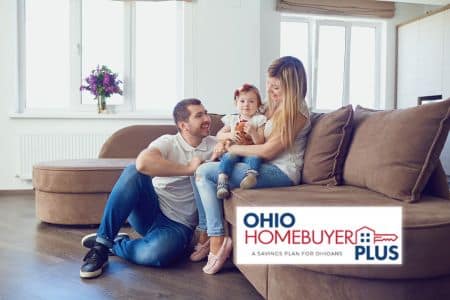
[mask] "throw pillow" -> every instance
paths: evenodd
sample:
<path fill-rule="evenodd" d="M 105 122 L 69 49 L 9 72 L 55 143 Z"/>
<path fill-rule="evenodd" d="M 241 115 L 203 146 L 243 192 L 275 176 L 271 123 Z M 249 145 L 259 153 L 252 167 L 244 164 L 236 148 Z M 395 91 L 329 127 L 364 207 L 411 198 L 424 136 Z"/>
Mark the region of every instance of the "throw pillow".
<path fill-rule="evenodd" d="M 375 111 L 357 106 L 354 115 L 354 132 L 344 167 L 344 180 L 345 184 L 364 187 L 396 199 L 412 202 L 418 201 L 425 186 L 430 176 L 439 162 L 439 157 L 447 137 L 450 125 L 450 99 L 441 102 L 423 105 L 411 108 L 386 111 Z"/>
<path fill-rule="evenodd" d="M 319 114 L 315 113 L 311 114 L 311 122 L 312 128 L 308 138 L 307 144 L 304 156 L 304 165 L 303 169 L 302 182 L 308 184 L 331 185 L 340 185 L 342 182 L 343 165 L 347 152 L 352 130 L 353 112 L 352 106 L 348 105 L 330 113 Z"/>

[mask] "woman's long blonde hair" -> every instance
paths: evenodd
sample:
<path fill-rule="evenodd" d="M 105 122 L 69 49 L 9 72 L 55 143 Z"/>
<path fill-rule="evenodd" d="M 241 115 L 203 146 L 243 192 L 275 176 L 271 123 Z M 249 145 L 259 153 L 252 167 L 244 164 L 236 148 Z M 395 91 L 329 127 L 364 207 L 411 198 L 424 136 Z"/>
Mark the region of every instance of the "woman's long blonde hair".
<path fill-rule="evenodd" d="M 268 76 L 274 78 L 279 79 L 281 83 L 281 90 L 283 94 L 283 98 L 278 107 L 275 107 L 275 104 L 271 98 L 267 90 L 268 106 L 269 112 L 273 113 L 272 120 L 272 134 L 280 134 L 283 145 L 289 147 L 293 145 L 296 133 L 295 130 L 296 120 L 299 114 L 302 114 L 305 118 L 309 118 L 309 114 L 305 99 L 307 88 L 307 79 L 304 67 L 300 60 L 291 56 L 286 56 L 277 59 L 268 67 Z"/>

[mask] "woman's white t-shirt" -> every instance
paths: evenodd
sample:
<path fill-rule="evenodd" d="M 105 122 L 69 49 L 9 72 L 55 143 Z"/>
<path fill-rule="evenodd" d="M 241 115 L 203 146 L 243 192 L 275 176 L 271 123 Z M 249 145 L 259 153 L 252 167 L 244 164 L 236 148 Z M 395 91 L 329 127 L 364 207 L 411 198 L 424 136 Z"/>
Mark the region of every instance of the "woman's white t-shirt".
<path fill-rule="evenodd" d="M 311 128 L 310 118 L 307 118 L 304 128 L 298 133 L 294 141 L 292 148 L 286 150 L 281 153 L 276 157 L 267 163 L 272 164 L 276 166 L 292 180 L 295 185 L 299 184 L 301 179 L 301 172 L 303 168 L 304 160 L 304 153 L 306 148 L 307 138 Z M 264 130 L 264 136 L 267 141 L 272 131 L 272 120 L 267 120 Z"/>

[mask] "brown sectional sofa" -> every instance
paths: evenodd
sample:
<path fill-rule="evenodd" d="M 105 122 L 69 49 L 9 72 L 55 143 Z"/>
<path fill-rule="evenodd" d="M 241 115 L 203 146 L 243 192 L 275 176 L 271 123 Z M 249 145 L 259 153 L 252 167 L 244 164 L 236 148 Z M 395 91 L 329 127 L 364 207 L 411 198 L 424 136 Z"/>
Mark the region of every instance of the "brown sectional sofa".
<path fill-rule="evenodd" d="M 354 111 L 348 106 L 327 114 L 312 114 L 312 127 L 305 154 L 302 184 L 294 187 L 251 190 L 234 190 L 231 199 L 224 202 L 225 216 L 232 228 L 231 232 L 236 232 L 236 206 L 401 206 L 403 210 L 403 264 L 399 266 L 379 265 L 236 265 L 262 295 L 268 299 L 450 299 L 450 209 L 449 188 L 439 157 L 446 139 L 450 125 L 450 99 L 440 103 L 403 110 L 377 111 L 357 107 Z"/>
<path fill-rule="evenodd" d="M 405 110 L 387 111 L 374 111 L 358 107 L 354 110 L 349 106 L 327 114 L 312 114 L 312 130 L 309 136 L 301 185 L 289 187 L 248 190 L 237 189 L 232 191 L 232 197 L 224 202 L 224 214 L 233 235 L 236 229 L 235 211 L 237 206 L 401 206 L 403 210 L 403 262 L 402 266 L 373 265 L 236 265 L 265 299 L 450 299 L 450 202 L 448 185 L 439 157 L 450 127 L 450 99 L 439 103 Z M 100 157 L 105 158 L 133 157 L 153 139 L 160 134 L 172 131 L 175 127 L 155 126 L 133 126 L 121 130 L 112 136 L 104 145 Z M 219 116 L 213 116 L 213 134 L 220 126 Z M 44 186 L 39 179 L 32 178 L 37 191 Z M 36 177 L 41 176 L 37 170 Z"/>

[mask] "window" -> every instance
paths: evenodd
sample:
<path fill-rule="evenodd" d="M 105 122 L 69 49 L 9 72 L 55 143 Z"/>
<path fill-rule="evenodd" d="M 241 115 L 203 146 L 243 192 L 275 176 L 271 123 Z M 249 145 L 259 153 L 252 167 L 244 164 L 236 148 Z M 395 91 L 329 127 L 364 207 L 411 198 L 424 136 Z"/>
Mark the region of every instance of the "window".
<path fill-rule="evenodd" d="M 107 65 L 123 81 L 124 95 L 114 95 L 108 99 L 108 105 L 113 105 L 117 112 L 140 111 L 159 115 L 170 113 L 174 103 L 183 96 L 183 1 L 144 2 L 100 0 L 19 0 L 20 58 L 20 87 L 19 112 L 48 111 L 88 111 L 95 112 L 96 103 L 89 92 L 80 92 L 79 88 L 82 82 L 97 65 Z"/>
<path fill-rule="evenodd" d="M 358 104 L 366 107 L 379 108 L 380 80 L 380 23 L 348 21 L 315 18 L 311 17 L 307 18 L 286 15 L 282 17 L 280 39 L 280 55 L 292 55 L 300 58 L 304 64 L 308 74 L 308 85 L 309 91 L 307 100 L 313 109 L 319 111 L 329 111 L 348 104 Z"/>

